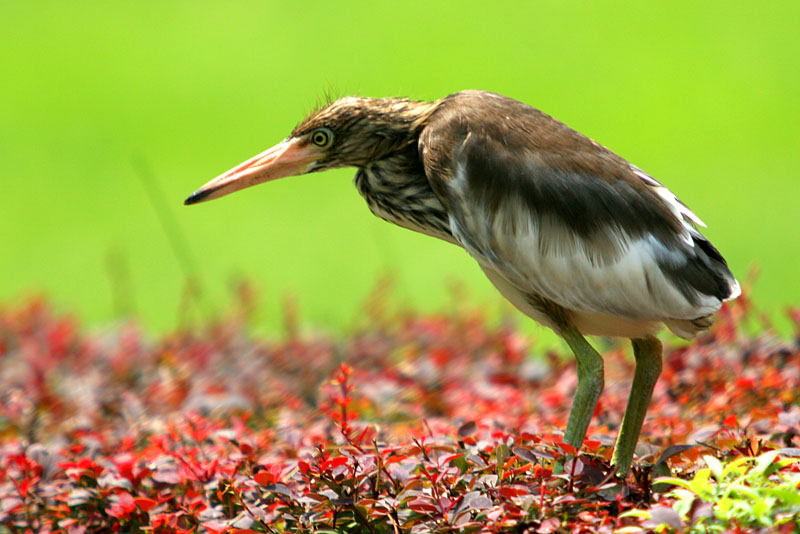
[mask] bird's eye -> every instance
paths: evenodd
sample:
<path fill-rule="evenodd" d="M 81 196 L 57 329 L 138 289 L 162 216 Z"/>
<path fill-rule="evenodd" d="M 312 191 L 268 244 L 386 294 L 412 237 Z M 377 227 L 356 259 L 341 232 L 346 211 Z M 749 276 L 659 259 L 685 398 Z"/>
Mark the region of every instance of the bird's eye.
<path fill-rule="evenodd" d="M 333 133 L 329 128 L 322 127 L 313 131 L 311 135 L 311 140 L 316 146 L 323 147 L 329 146 L 333 139 Z"/>

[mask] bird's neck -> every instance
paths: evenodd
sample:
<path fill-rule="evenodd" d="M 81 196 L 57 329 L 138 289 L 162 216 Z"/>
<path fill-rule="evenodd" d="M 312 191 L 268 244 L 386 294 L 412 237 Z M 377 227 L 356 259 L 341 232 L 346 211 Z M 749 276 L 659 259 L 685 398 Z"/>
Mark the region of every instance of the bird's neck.
<path fill-rule="evenodd" d="M 403 227 L 451 242 L 455 242 L 449 227 L 449 220 L 445 209 L 434 193 L 430 186 L 419 158 L 417 146 L 413 144 L 398 152 L 360 168 L 355 177 L 355 184 L 359 192 L 366 201 L 372 213 L 383 219 Z"/>

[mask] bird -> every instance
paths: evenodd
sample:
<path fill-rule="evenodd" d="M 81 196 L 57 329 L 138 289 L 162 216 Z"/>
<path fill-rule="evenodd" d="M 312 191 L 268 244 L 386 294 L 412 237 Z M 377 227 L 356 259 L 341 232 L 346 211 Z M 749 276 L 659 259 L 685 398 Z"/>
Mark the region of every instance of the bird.
<path fill-rule="evenodd" d="M 187 205 L 215 199 L 241 189 L 288 176 L 303 175 L 341 167 L 356 167 L 354 184 L 374 215 L 397 225 L 462 247 L 478 264 L 493 285 L 516 309 L 559 334 L 575 355 L 578 380 L 562 441 L 578 449 L 583 442 L 604 384 L 603 358 L 584 337 L 589 335 L 630 338 L 635 358 L 634 377 L 612 456 L 612 468 L 619 477 L 629 473 L 643 423 L 662 364 L 662 346 L 656 334 L 664 326 L 686 340 L 711 327 L 713 313 L 740 294 L 740 287 L 721 254 L 698 229 L 706 225 L 662 183 L 614 152 L 530 105 L 493 92 L 466 90 L 433 101 L 349 96 L 326 102 L 301 121 L 286 139 L 205 184 L 184 201 Z"/>

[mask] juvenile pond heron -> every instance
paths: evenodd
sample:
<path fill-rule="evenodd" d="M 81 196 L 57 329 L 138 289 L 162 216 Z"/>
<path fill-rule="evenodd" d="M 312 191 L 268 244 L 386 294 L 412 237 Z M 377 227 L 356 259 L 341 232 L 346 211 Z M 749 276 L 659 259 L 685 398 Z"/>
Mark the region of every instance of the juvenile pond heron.
<path fill-rule="evenodd" d="M 661 365 L 661 345 L 655 335 L 664 323 L 673 333 L 688 339 L 711 325 L 710 318 L 726 300 L 737 298 L 741 289 L 720 253 L 696 228 L 704 223 L 665 186 L 615 153 L 538 110 L 510 98 L 484 91 L 463 91 L 430 103 L 398 98 L 344 97 L 322 107 L 303 120 L 285 140 L 214 179 L 186 199 L 186 205 L 209 200 L 267 181 L 340 167 L 356 167 L 355 185 L 375 215 L 400 226 L 438 238 L 464 248 L 475 259 L 494 286 L 519 310 L 562 336 L 577 358 L 578 384 L 563 440 L 578 448 L 582 443 L 604 383 L 603 359 L 583 336 L 589 335 L 631 338 L 636 362 L 632 387 L 612 458 L 619 474 L 627 474 Z"/>

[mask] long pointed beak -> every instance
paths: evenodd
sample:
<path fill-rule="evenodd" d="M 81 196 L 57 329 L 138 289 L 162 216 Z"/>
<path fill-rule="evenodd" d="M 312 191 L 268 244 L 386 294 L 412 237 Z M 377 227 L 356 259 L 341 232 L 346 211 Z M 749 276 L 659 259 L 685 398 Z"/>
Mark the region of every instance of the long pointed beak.
<path fill-rule="evenodd" d="M 279 178 L 301 174 L 308 171 L 313 163 L 319 158 L 319 153 L 315 147 L 302 138 L 292 138 L 284 141 L 262 153 L 255 156 L 207 183 L 187 198 L 183 204 L 189 205 L 221 197 L 241 189 Z"/>

